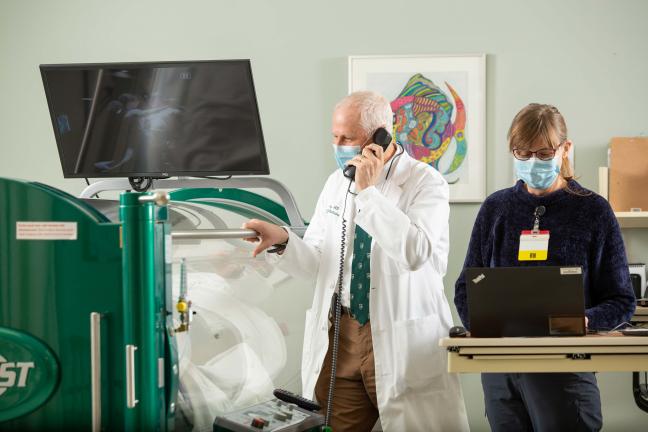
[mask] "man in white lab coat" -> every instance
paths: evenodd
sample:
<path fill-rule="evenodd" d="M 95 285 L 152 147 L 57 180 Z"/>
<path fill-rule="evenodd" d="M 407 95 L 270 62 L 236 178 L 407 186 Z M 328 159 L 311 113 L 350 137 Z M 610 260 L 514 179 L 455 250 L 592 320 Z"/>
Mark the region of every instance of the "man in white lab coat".
<path fill-rule="evenodd" d="M 306 313 L 302 366 L 303 395 L 326 405 L 330 379 L 333 337 L 333 300 L 340 284 L 342 311 L 331 423 L 335 432 L 371 430 L 379 416 L 383 431 L 466 431 L 468 424 L 458 376 L 447 372 L 446 352 L 438 346 L 439 338 L 444 337 L 452 325 L 451 311 L 444 293 L 442 279 L 446 271 L 448 251 L 449 188 L 442 175 L 429 166 L 413 159 L 394 141 L 385 149 L 371 141 L 375 130 L 382 127 L 391 133 L 393 115 L 388 100 L 374 92 L 356 92 L 346 97 L 335 106 L 332 125 L 334 155 L 341 169 L 347 164 L 356 166 L 355 182 L 350 183 L 340 168 L 330 175 L 319 198 L 313 217 L 303 239 L 286 229 L 263 221 L 251 220 L 243 226 L 259 233 L 255 255 L 274 245 L 280 253 L 268 255 L 268 259 L 293 275 L 316 279 L 313 306 Z M 338 284 L 343 230 L 345 234 L 344 272 L 342 283 Z"/>

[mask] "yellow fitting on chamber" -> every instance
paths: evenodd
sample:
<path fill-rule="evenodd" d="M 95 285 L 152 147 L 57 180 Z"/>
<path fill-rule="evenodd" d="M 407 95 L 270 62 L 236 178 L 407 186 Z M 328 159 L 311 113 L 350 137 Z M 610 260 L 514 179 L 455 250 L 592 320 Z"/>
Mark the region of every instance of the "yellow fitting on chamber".
<path fill-rule="evenodd" d="M 183 313 L 187 311 L 188 309 L 188 305 L 184 300 L 183 302 L 182 300 L 178 302 L 176 306 L 178 312 Z"/>

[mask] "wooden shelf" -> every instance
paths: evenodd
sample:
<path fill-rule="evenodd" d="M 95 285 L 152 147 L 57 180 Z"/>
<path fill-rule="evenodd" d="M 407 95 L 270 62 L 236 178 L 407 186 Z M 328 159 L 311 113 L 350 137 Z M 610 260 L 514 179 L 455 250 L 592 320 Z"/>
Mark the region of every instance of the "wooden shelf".
<path fill-rule="evenodd" d="M 615 212 L 618 221 L 621 228 L 648 228 L 648 212 L 643 211 L 641 212 Z"/>

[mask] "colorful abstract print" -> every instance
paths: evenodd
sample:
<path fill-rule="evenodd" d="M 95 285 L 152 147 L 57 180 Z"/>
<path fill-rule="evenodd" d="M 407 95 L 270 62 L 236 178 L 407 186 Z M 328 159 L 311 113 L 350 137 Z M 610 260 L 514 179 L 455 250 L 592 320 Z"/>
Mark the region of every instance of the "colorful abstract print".
<path fill-rule="evenodd" d="M 466 115 L 464 103 L 450 83 L 444 82 L 454 101 L 454 106 L 446 94 L 434 83 L 419 73 L 411 77 L 397 98 L 390 103 L 395 116 L 394 132 L 396 138 L 411 156 L 430 165 L 438 170 L 441 157 L 446 153 L 453 139 L 457 142 L 454 156 L 450 164 L 442 174 L 447 175 L 457 171 L 464 161 L 467 154 L 467 145 L 464 132 L 466 124 Z M 451 122 L 453 111 L 456 107 L 455 122 Z M 452 182 L 456 182 L 459 178 L 454 178 Z"/>

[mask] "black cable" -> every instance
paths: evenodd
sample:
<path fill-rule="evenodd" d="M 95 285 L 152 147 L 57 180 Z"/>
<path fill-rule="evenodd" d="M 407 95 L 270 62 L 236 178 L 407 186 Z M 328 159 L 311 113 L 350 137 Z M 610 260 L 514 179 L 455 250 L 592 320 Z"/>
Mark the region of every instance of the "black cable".
<path fill-rule="evenodd" d="M 341 299 L 343 290 L 344 272 L 344 268 L 346 245 L 346 234 L 347 222 L 345 215 L 347 200 L 353 180 L 349 179 L 349 184 L 345 198 L 342 214 L 342 222 L 341 241 L 339 265 L 338 284 L 338 291 L 335 297 L 334 324 L 333 322 L 334 330 L 333 341 L 331 353 L 331 370 L 325 420 L 325 427 L 329 427 L 332 413 L 332 403 L 334 395 L 338 353 L 339 345 L 339 331 L 341 311 Z"/>
<path fill-rule="evenodd" d="M 228 175 L 230 176 L 221 177 L 215 176 L 203 176 L 199 178 L 202 178 L 208 179 L 223 180 L 228 180 L 232 178 L 232 175 Z"/>
<path fill-rule="evenodd" d="M 154 180 L 150 177 L 129 177 L 129 182 L 133 190 L 137 192 L 147 192 L 151 187 Z"/>
<path fill-rule="evenodd" d="M 387 180 L 388 179 L 394 163 L 396 159 L 400 158 L 404 152 L 405 152 L 404 147 L 397 142 L 396 144 L 398 148 L 399 146 L 400 152 L 395 155 L 392 159 L 389 166 L 388 171 L 386 175 L 385 180 Z"/>

